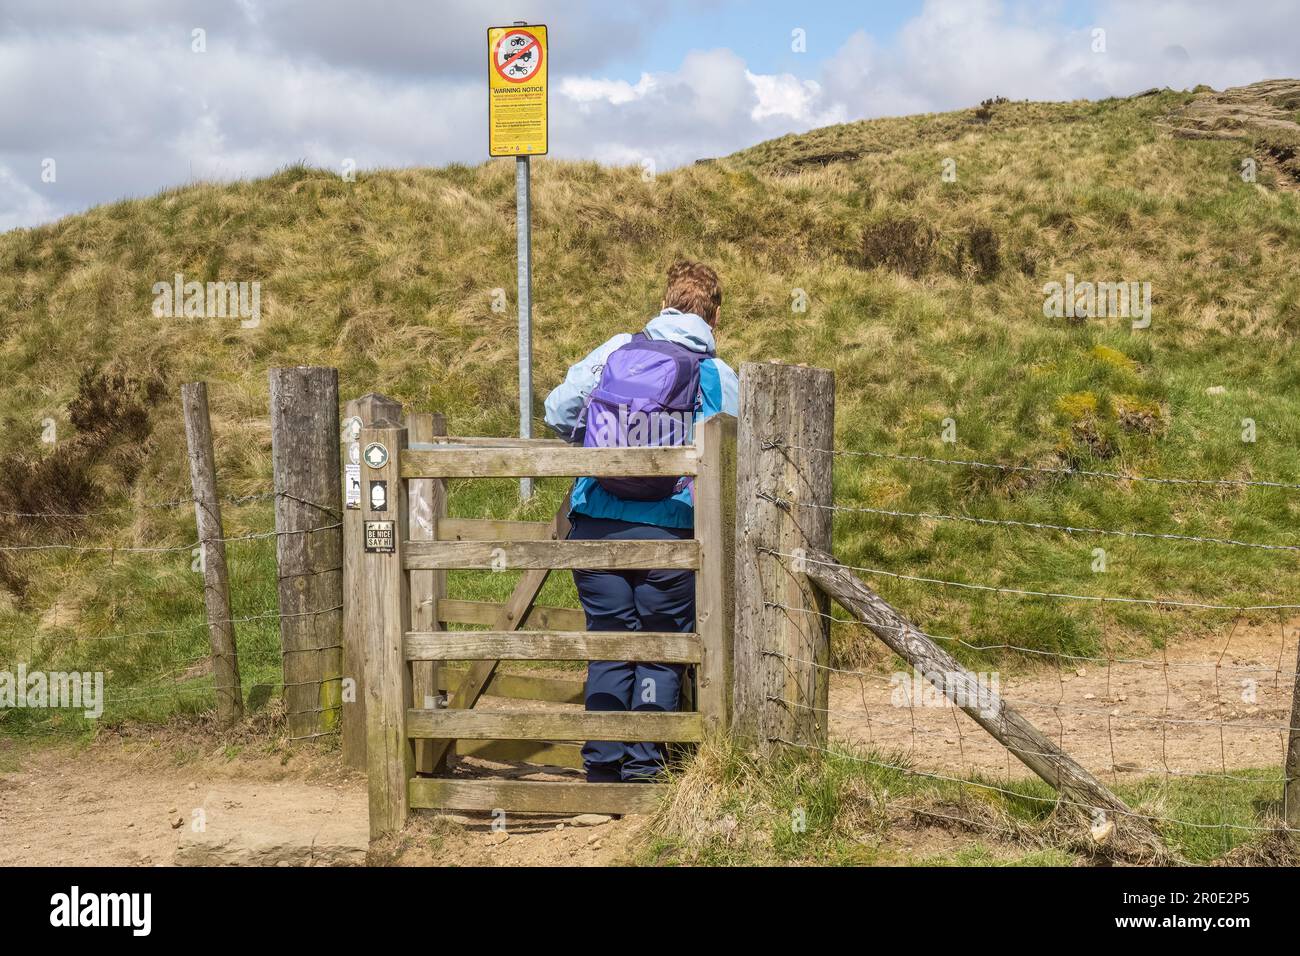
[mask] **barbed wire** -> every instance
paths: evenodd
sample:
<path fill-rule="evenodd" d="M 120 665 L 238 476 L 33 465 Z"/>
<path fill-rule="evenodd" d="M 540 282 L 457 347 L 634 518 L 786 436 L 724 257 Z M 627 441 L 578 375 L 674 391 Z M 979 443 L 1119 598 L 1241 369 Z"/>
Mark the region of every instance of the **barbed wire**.
<path fill-rule="evenodd" d="M 1250 611 L 1283 610 L 1300 610 L 1300 604 L 1244 605 L 1226 605 L 1184 601 L 1162 598 L 1140 598 L 1094 595 L 1081 595 L 1062 592 L 1052 592 L 959 582 L 902 573 L 875 568 L 822 561 L 803 555 L 784 552 L 775 549 L 759 548 L 760 552 L 827 567 L 838 567 L 867 574 L 889 577 L 900 580 L 994 593 L 1088 602 L 1098 602 L 1243 612 Z"/>
<path fill-rule="evenodd" d="M 908 628 L 894 625 L 874 624 L 869 627 L 898 631 L 912 630 L 932 640 L 951 643 L 979 652 L 1003 650 L 1076 662 L 1179 668 L 1216 668 L 1268 674 L 1275 677 L 1296 678 L 1297 671 L 1284 671 L 1276 666 L 1233 664 L 1223 664 L 1219 661 L 1172 661 L 1126 657 L 1101 657 L 1052 651 L 1004 642 L 992 644 L 975 644 L 961 638 L 937 634 L 914 627 Z M 765 601 L 763 606 L 822 617 L 834 623 L 864 628 L 869 626 L 855 619 L 838 617 L 812 608 L 801 608 L 777 602 Z"/>
<path fill-rule="evenodd" d="M 341 572 L 343 568 L 342 565 L 334 565 L 326 568 L 310 568 L 303 571 L 286 574 L 277 574 L 276 582 L 281 582 L 301 577 L 308 577 L 335 572 Z"/>
<path fill-rule="evenodd" d="M 338 604 L 330 607 L 309 611 L 282 613 L 278 611 L 262 612 L 252 615 L 198 621 L 175 628 L 147 630 L 143 631 L 97 635 L 74 635 L 72 640 L 79 642 L 109 640 L 123 640 L 174 634 L 189 633 L 199 629 L 206 629 L 215 625 L 249 623 L 258 621 L 288 619 L 319 615 L 343 610 L 344 604 Z"/>
<path fill-rule="evenodd" d="M 128 509 L 120 508 L 81 512 L 25 512 L 0 510 L 0 517 L 60 519 L 80 519 L 121 516 L 123 512 L 162 510 L 202 503 L 192 496 L 160 502 L 141 504 Z M 239 496 L 218 496 L 218 503 L 239 506 L 255 502 L 279 499 L 290 500 L 319 510 L 337 519 L 341 518 L 341 512 L 336 508 L 285 492 L 268 491 Z"/>
<path fill-rule="evenodd" d="M 1235 539 L 1207 536 L 1070 526 L 1049 523 L 924 512 L 914 512 L 859 506 L 829 505 L 813 502 L 791 501 L 760 491 L 758 497 L 784 507 L 788 505 L 837 512 L 867 513 L 881 516 L 971 523 L 989 526 L 1004 526 L 1056 531 L 1072 534 L 1084 534 L 1167 540 L 1241 547 L 1255 549 L 1300 552 L 1300 546 L 1253 542 Z"/>
<path fill-rule="evenodd" d="M 1276 732 L 1284 733 L 1300 729 L 1285 723 L 1270 723 L 1214 720 L 1203 718 L 1175 718 L 1164 715 L 1143 714 L 1116 708 L 1110 710 L 1073 705 L 1065 705 L 1061 699 L 1055 702 L 999 695 L 1010 704 L 1096 716 L 1171 725 L 1226 727 L 1236 730 Z M 795 663 L 862 679 L 890 682 L 890 678 L 859 671 L 847 670 L 773 651 L 764 651 L 762 656 L 773 656 Z"/>
<path fill-rule="evenodd" d="M 233 544 L 341 529 L 344 512 L 335 507 L 289 493 L 272 490 L 243 495 L 224 495 L 209 499 L 187 496 L 145 503 L 128 502 L 116 507 L 78 511 L 0 510 L 0 520 L 23 521 L 68 522 L 122 517 L 145 512 L 157 512 L 191 506 L 203 507 L 208 503 L 237 507 L 258 502 L 291 501 L 330 516 L 335 522 L 317 527 L 215 536 L 201 536 L 197 541 L 180 545 L 136 545 L 128 546 L 51 542 L 0 545 L 0 554 L 67 552 L 78 554 L 107 554 L 113 561 L 119 555 L 156 555 L 198 553 L 215 544 Z M 152 680 L 184 676 L 185 669 L 201 661 L 218 659 L 215 652 L 188 659 L 174 655 L 176 635 L 197 634 L 214 627 L 277 622 L 343 611 L 341 604 L 309 611 L 281 613 L 277 610 L 194 621 L 186 625 L 93 635 L 71 633 L 70 643 L 117 641 L 151 638 L 167 638 L 161 645 L 169 651 L 163 673 Z M 181 684 L 164 690 L 112 698 L 113 705 L 157 698 L 179 699 L 183 695 L 230 692 L 234 687 Z M 289 655 L 342 649 L 342 642 L 316 646 L 278 649 L 275 656 L 282 665 Z M 316 686 L 344 679 L 340 677 L 293 682 L 281 681 L 267 686 L 282 692 L 300 686 Z M 319 569 L 314 568 L 277 575 L 277 581 L 341 571 L 340 565 Z M 339 710 L 338 706 L 287 712 L 286 717 Z M 311 737 L 334 736 L 336 732 L 307 735 Z M 33 631 L 32 647 L 35 651 L 37 634 Z M 60 629 L 56 618 L 53 628 Z"/>
<path fill-rule="evenodd" d="M 880 725 L 903 728 L 914 734 L 943 737 L 947 739 L 949 732 L 918 726 L 913 722 L 905 723 L 858 711 L 844 711 L 791 701 L 781 697 L 768 695 L 766 701 L 830 716 L 867 720 L 870 726 Z M 1111 767 L 1112 771 L 1153 773 L 1190 778 L 1223 779 L 1252 784 L 1267 783 L 1283 784 L 1289 781 L 1285 775 L 1273 777 L 1247 776 L 1229 773 L 1174 769 L 1166 767 L 1146 767 L 1138 765 L 1125 764 L 1121 767 Z M 1043 758 L 1058 758 L 1060 753 L 1040 752 L 1017 746 L 1014 753 Z M 916 705 L 910 704 L 908 709 L 913 709 Z"/>
<path fill-rule="evenodd" d="M 1223 665 L 1222 661 L 1187 662 L 1154 661 L 1138 658 L 1102 658 L 1078 656 L 1008 644 L 994 645 L 979 645 L 954 637 L 934 635 L 916 627 L 892 626 L 888 624 L 872 624 L 841 618 L 813 609 L 804 609 L 764 600 L 764 606 L 796 611 L 871 630 L 876 627 L 898 632 L 914 632 L 935 641 L 949 641 L 976 650 L 1008 649 L 1055 658 L 1102 663 L 1109 667 L 1119 663 L 1166 668 L 1171 666 L 1206 667 L 1215 671 L 1230 670 L 1254 672 L 1271 675 L 1277 680 L 1283 676 L 1294 679 L 1297 673 L 1263 665 Z M 1300 729 L 1289 724 L 1235 723 L 1192 718 L 1157 718 L 1150 715 L 1129 713 L 1125 711 L 1090 709 L 1072 705 L 1066 709 L 1073 713 L 1094 714 L 1109 718 L 1123 717 L 1137 721 L 1178 724 L 1193 724 L 1197 726 L 1242 727 L 1258 730 L 1292 731 Z M 816 661 L 810 661 L 773 652 L 762 652 L 803 665 L 854 676 L 872 678 L 879 675 L 869 675 L 865 672 L 842 669 Z M 1019 698 L 1016 702 L 1056 710 L 1061 710 L 1061 702 L 1037 701 Z M 801 557 L 802 561 L 825 564 L 828 562 L 814 562 L 812 558 Z"/>
<path fill-rule="evenodd" d="M 96 546 L 62 543 L 38 545 L 8 545 L 0 546 L 0 552 L 16 553 L 25 552 L 70 551 L 81 553 L 136 554 L 176 553 L 183 551 L 192 551 L 203 542 L 179 546 Z"/>
<path fill-rule="evenodd" d="M 192 685 L 178 684 L 171 688 L 153 693 L 136 694 L 110 698 L 107 702 L 116 704 L 146 700 L 154 700 L 177 696 L 179 693 L 230 691 L 234 689 L 234 685 L 210 685 L 197 683 Z M 312 686 L 343 680 L 342 676 L 317 680 L 290 682 L 256 682 L 251 686 L 268 688 L 281 691 L 295 687 Z M 343 709 L 341 705 L 313 709 L 309 708 L 284 712 L 285 717 L 317 713 L 333 712 Z"/>
<path fill-rule="evenodd" d="M 1121 771 L 1164 775 L 1166 781 L 1180 777 L 1220 780 L 1220 824 L 1210 824 L 1131 812 L 1131 816 L 1178 825 L 1226 831 L 1273 832 L 1278 826 L 1247 826 L 1227 822 L 1229 781 L 1255 786 L 1293 783 L 1288 775 L 1263 777 L 1228 771 L 1225 731 L 1276 732 L 1284 739 L 1300 730 L 1288 721 L 1276 722 L 1226 718 L 1219 679 L 1220 670 L 1249 670 L 1282 678 L 1281 667 L 1224 665 L 1222 660 L 1231 642 L 1231 633 L 1216 662 L 1176 662 L 1176 666 L 1213 668 L 1215 719 L 1178 717 L 1170 713 L 1169 661 L 1133 661 L 1140 666 L 1160 666 L 1166 687 L 1164 712 L 1158 715 L 1136 712 L 1126 707 L 1099 708 L 1078 705 L 1066 700 L 1066 678 L 1060 677 L 1061 696 L 1055 702 L 1008 696 L 998 698 L 1010 706 L 1045 710 L 1055 715 L 1063 748 L 1067 733 L 1063 715 L 1084 715 L 1105 719 L 1113 774 Z M 948 521 L 1027 530 L 1041 530 L 1080 535 L 1101 535 L 1275 551 L 1300 551 L 1300 547 L 1205 535 L 1081 527 L 1065 524 L 830 503 L 791 501 L 761 490 L 756 496 L 786 511 L 798 506 L 833 513 L 860 513 L 922 521 Z M 1296 610 L 1300 605 L 1286 604 L 1232 605 L 1164 598 L 1139 598 L 1106 594 L 1079 594 L 973 583 L 824 560 L 774 548 L 759 548 L 760 552 L 795 562 L 797 571 L 810 564 L 918 583 L 998 594 L 1086 602 L 1234 612 Z M 804 667 L 837 673 L 859 681 L 864 711 L 847 711 L 809 700 L 789 700 L 788 695 L 768 694 L 767 704 L 818 716 L 819 722 L 834 718 L 865 721 L 867 733 L 874 739 L 875 726 L 900 728 L 911 734 L 913 751 L 917 746 L 917 734 L 940 736 L 951 745 L 950 731 L 918 726 L 913 687 L 908 686 L 906 705 L 912 721 L 890 720 L 870 712 L 865 681 L 877 681 L 898 688 L 895 678 L 844 668 L 775 651 L 766 651 L 762 654 Z M 858 453 L 783 444 L 768 440 L 763 447 L 788 447 L 821 454 L 848 454 L 874 458 L 1065 475 L 1075 475 L 1176 485 L 1300 487 L 1295 484 L 1234 479 L 1153 478 L 1081 469 L 1002 466 L 987 462 L 894 455 L 872 452 Z M 1220 754 L 1219 772 L 1171 767 L 1168 758 L 1169 726 L 1217 728 Z M 1115 721 L 1132 728 L 1149 722 L 1160 726 L 1162 768 L 1119 763 L 1116 758 Z M 1114 655 L 1098 658 L 1006 644 L 977 645 L 963 639 L 924 635 L 934 640 L 947 640 L 979 652 L 1009 649 L 1063 661 L 1090 660 L 1107 665 L 1105 675 L 1108 698 Z M 932 773 L 869 759 L 867 763 L 905 773 L 1002 792 L 1011 797 L 1028 795 L 942 773 Z M 939 689 L 957 727 L 957 746 L 963 768 L 967 765 L 965 740 L 954 699 Z M 798 608 L 767 600 L 763 605 L 812 614 L 831 620 L 871 629 L 880 629 L 859 620 L 844 620 L 816 609 Z M 807 750 L 832 751 L 776 737 L 780 742 Z M 915 628 L 882 624 L 879 628 L 925 634 Z M 1016 751 L 1028 756 L 1048 757 L 1055 755 Z M 1051 803 L 1071 803 L 1059 795 Z M 1008 761 L 1013 751 L 1004 745 Z"/>
<path fill-rule="evenodd" d="M 82 519 L 100 517 L 120 516 L 124 509 L 120 508 L 81 512 L 25 512 L 0 510 L 0 516 L 23 518 L 65 519 Z M 141 504 L 125 510 L 131 511 L 146 510 L 163 510 L 195 504 L 199 501 L 191 496 L 160 502 Z M 239 496 L 222 496 L 218 499 L 221 503 L 238 506 L 256 501 L 270 500 L 285 493 L 279 493 L 271 491 Z"/>
<path fill-rule="evenodd" d="M 305 499 L 287 492 L 277 492 L 272 495 L 279 498 L 296 502 L 321 511 L 341 521 L 342 517 L 342 513 L 337 509 L 327 505 Z"/>
<path fill-rule="evenodd" d="M 1013 465 L 965 459 L 949 459 L 872 451 L 813 447 L 786 443 L 767 438 L 760 444 L 763 449 L 782 448 L 835 456 L 866 457 L 876 459 L 989 469 L 1007 472 L 1024 472 L 1068 476 L 1093 477 L 1115 480 L 1161 484 L 1276 488 L 1300 491 L 1300 483 L 1293 483 L 1267 480 L 1145 476 L 1123 473 L 1065 467 Z"/>
<path fill-rule="evenodd" d="M 184 545 L 147 547 L 100 545 L 77 545 L 65 543 L 30 545 L 10 545 L 0 546 L 0 552 L 73 551 L 79 553 L 134 554 L 147 554 L 192 552 L 208 543 L 230 543 L 256 540 L 300 534 L 309 534 L 341 528 L 342 522 L 312 528 L 268 531 L 202 539 Z"/>

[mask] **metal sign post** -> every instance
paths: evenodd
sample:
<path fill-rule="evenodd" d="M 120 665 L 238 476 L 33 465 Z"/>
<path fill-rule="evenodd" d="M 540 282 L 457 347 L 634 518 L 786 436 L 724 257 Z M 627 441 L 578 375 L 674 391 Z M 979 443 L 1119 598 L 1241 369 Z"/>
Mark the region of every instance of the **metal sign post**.
<path fill-rule="evenodd" d="M 530 197 L 530 160 L 528 156 L 519 156 L 516 160 L 518 324 L 520 411 L 519 425 L 521 438 L 528 439 L 532 437 L 532 333 L 531 310 L 531 220 Z M 520 495 L 522 500 L 530 500 L 533 495 L 533 478 L 525 477 L 520 480 Z"/>
<path fill-rule="evenodd" d="M 516 157 L 517 246 L 519 333 L 520 438 L 532 438 L 532 355 L 530 155 L 544 155 L 548 149 L 548 36 L 546 26 L 516 21 L 513 26 L 488 28 L 489 155 Z M 521 478 L 520 499 L 527 500 L 533 496 L 533 479 Z"/>

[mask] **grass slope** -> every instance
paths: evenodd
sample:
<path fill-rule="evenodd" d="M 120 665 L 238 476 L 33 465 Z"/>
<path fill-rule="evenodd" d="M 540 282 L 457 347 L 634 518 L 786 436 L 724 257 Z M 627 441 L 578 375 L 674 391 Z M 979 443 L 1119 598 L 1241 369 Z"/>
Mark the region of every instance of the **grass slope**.
<path fill-rule="evenodd" d="M 583 352 L 656 314 L 664 267 L 678 255 L 717 265 L 727 290 L 719 350 L 733 365 L 772 358 L 832 367 L 837 375 L 837 445 L 851 449 L 1166 475 L 1300 478 L 1300 370 L 1293 341 L 1300 328 L 1300 210 L 1284 171 L 1263 165 L 1254 184 L 1238 175 L 1252 141 L 1172 136 L 1169 119 L 1209 94 L 1163 92 L 1126 101 L 995 104 L 985 110 L 854 123 L 782 139 L 644 181 L 638 169 L 538 160 L 534 174 L 536 372 L 539 398 Z M 206 707 L 200 578 L 191 570 L 192 517 L 186 509 L 144 507 L 188 494 L 178 385 L 197 378 L 209 381 L 223 493 L 250 495 L 271 487 L 266 370 L 276 364 L 337 365 L 345 397 L 377 389 L 417 408 L 444 410 L 457 433 L 510 434 L 515 426 L 514 195 L 510 163 L 363 173 L 349 183 L 328 172 L 295 166 L 264 180 L 188 186 L 0 236 L 0 459 L 27 482 L 5 501 L 11 511 L 108 509 L 111 516 L 88 521 L 11 519 L 0 527 L 7 541 L 178 547 L 158 555 L 9 554 L 0 592 L 0 659 L 109 667 L 123 713 L 148 716 Z M 1300 577 L 1292 554 L 839 513 L 835 549 L 844 562 L 920 575 L 1021 588 L 1249 604 L 1300 603 Z M 843 458 L 835 471 L 839 504 L 1294 543 L 1300 497 L 1288 490 L 1152 486 Z M 1228 622 L 1226 613 L 1170 613 L 988 596 L 878 579 L 879 590 L 933 633 L 1079 653 L 1127 643 L 1146 648 Z M 152 286 L 179 273 L 188 280 L 261 281 L 263 322 L 246 330 L 235 320 L 154 319 Z M 1151 282 L 1152 327 L 1134 331 L 1124 319 L 1045 319 L 1043 283 L 1076 278 Z M 141 413 L 67 467 L 40 438 L 45 419 L 55 419 L 63 447 L 82 433 L 71 409 L 101 386 L 82 381 L 87 369 L 122 376 L 121 402 Z M 256 539 L 231 545 L 237 616 L 274 611 L 273 545 Z M 564 489 L 546 481 L 540 501 L 520 509 L 505 484 L 455 488 L 452 512 L 544 518 Z M 279 679 L 274 620 L 240 628 L 246 683 Z M 256 502 L 228 510 L 228 534 L 269 530 L 270 506 Z M 462 596 L 502 594 L 511 583 L 502 575 L 454 579 Z M 871 656 L 856 631 L 837 634 L 839 659 L 853 664 Z M 556 580 L 547 600 L 571 601 L 571 584 Z M 984 668 L 1017 660 L 967 651 Z M 1256 422 L 1257 441 L 1242 442 L 1244 418 Z M 1094 572 L 1095 547 L 1107 549 L 1106 572 Z M 955 161 L 956 181 L 941 177 L 946 158 Z M 950 418 L 958 441 L 940 440 Z"/>

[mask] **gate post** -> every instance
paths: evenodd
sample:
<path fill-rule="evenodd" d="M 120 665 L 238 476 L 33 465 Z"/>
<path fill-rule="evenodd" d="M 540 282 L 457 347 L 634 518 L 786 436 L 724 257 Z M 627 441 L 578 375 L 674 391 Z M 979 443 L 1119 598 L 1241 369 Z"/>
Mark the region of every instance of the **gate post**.
<path fill-rule="evenodd" d="M 733 721 L 736 731 L 767 751 L 779 740 L 824 747 L 827 740 L 829 629 L 829 601 L 800 568 L 798 555 L 812 550 L 831 551 L 831 511 L 807 506 L 832 504 L 832 455 L 820 450 L 832 448 L 834 429 L 834 375 L 830 370 L 773 363 L 747 363 L 741 367 L 737 471 L 735 678 Z"/>
<path fill-rule="evenodd" d="M 355 502 L 348 498 L 343 516 L 344 555 L 343 566 L 343 661 L 345 678 L 353 681 L 351 700 L 344 696 L 342 727 L 343 759 L 348 766 L 358 769 L 366 769 L 365 649 L 367 640 L 363 566 L 364 562 L 362 504 L 358 488 Z M 348 401 L 345 408 L 344 467 L 349 470 L 343 477 L 345 492 L 350 478 L 358 480 L 365 467 L 361 461 L 361 429 L 383 421 L 396 422 L 401 419 L 402 404 L 379 393 L 368 393 L 359 398 Z"/>
<path fill-rule="evenodd" d="M 716 414 L 697 425 L 696 437 L 699 460 L 694 486 L 695 534 L 700 550 L 700 565 L 696 575 L 696 629 L 701 641 L 702 660 L 697 673 L 698 694 L 697 709 L 702 713 L 706 730 L 726 732 L 729 728 L 731 715 L 735 609 L 734 594 L 735 560 L 737 422 L 732 415 Z"/>
<path fill-rule="evenodd" d="M 406 712 L 412 700 L 412 672 L 405 656 L 405 633 L 411 628 L 409 580 L 403 566 L 403 550 L 408 537 L 408 504 L 405 483 L 400 476 L 402 454 L 407 445 L 407 429 L 386 421 L 361 431 L 361 467 L 366 625 L 365 678 L 370 838 L 402 829 L 409 809 L 408 785 L 414 774 L 414 753 L 406 732 Z"/>
<path fill-rule="evenodd" d="M 301 366 L 269 370 L 275 505 L 276 550 L 286 718 L 290 739 L 308 739 L 337 732 L 342 694 L 342 502 L 340 496 L 338 373 L 335 368 Z"/>

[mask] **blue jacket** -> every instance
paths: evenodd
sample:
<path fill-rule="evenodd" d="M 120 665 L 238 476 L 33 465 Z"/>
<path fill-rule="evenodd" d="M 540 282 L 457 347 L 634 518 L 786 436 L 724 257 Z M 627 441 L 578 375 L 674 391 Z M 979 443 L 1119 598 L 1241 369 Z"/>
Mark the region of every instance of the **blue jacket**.
<path fill-rule="evenodd" d="M 655 501 L 625 500 L 610 494 L 591 477 L 581 477 L 575 484 L 571 499 L 571 512 L 593 517 L 676 528 L 693 528 L 692 491 L 688 486 L 669 498 Z M 609 354 L 631 341 L 631 334 L 623 333 L 611 338 L 569 369 L 564 381 L 549 394 L 545 402 L 545 421 L 550 428 L 567 441 L 574 441 L 576 431 L 583 422 L 587 397 L 598 384 L 604 362 Z M 738 380 L 734 371 L 721 359 L 710 358 L 700 362 L 700 399 L 695 417 L 696 423 L 718 412 L 738 415 Z M 673 309 L 666 309 L 647 324 L 644 331 L 648 339 L 674 341 L 696 352 L 715 351 L 713 331 L 701 317 Z"/>

